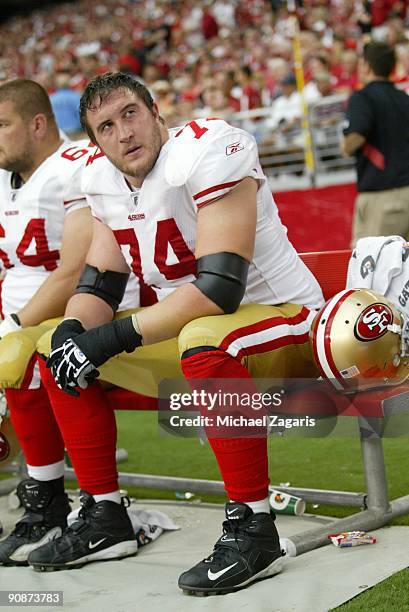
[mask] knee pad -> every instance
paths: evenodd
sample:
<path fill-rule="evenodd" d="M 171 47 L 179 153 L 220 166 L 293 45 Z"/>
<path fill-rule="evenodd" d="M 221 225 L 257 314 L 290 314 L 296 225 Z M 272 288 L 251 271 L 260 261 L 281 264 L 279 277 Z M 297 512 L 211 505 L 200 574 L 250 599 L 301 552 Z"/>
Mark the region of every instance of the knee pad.
<path fill-rule="evenodd" d="M 37 349 L 37 343 L 47 330 L 54 327 L 60 319 L 51 319 L 37 326 L 28 327 L 16 332 L 12 332 L 0 340 L 0 389 L 12 388 L 17 389 L 21 388 L 25 376 L 26 370 L 31 360 Z"/>
<path fill-rule="evenodd" d="M 43 355 L 48 356 L 51 350 L 51 339 L 55 330 L 54 328 L 46 332 L 38 339 L 37 346 L 37 350 L 40 355 Z"/>
<path fill-rule="evenodd" d="M 178 337 L 178 345 L 181 358 L 189 351 L 188 355 L 193 353 L 190 352 L 200 347 L 201 351 L 217 349 L 221 339 L 214 321 L 220 317 L 204 317 L 192 321 L 183 327 Z"/>

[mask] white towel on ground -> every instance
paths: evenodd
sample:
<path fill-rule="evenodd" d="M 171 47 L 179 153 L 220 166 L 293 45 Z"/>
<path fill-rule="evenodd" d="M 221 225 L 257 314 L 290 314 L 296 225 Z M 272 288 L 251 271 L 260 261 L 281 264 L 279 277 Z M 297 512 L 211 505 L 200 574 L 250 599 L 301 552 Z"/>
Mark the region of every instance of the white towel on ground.
<path fill-rule="evenodd" d="M 143 546 L 155 540 L 165 531 L 181 529 L 173 522 L 168 515 L 158 510 L 151 510 L 139 509 L 131 505 L 127 510 L 129 516 L 134 530 L 137 541 L 139 546 Z M 81 507 L 77 507 L 67 516 L 67 522 L 69 527 L 77 518 Z"/>

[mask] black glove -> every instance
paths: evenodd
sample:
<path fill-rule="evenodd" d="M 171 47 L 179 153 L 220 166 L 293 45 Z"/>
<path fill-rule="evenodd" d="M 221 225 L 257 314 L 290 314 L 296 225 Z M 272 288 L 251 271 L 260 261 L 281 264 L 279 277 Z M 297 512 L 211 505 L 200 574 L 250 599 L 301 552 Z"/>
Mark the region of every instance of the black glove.
<path fill-rule="evenodd" d="M 142 336 L 135 330 L 131 316 L 124 319 L 117 320 L 89 330 L 75 336 L 75 341 L 71 338 L 51 352 L 46 365 L 51 369 L 58 386 L 69 394 L 79 395 L 73 388 L 77 386 L 84 388 L 99 375 L 97 368 L 115 355 L 124 351 L 133 352 L 137 347 L 142 345 Z"/>
<path fill-rule="evenodd" d="M 78 396 L 79 392 L 74 388 L 77 386 L 84 389 L 99 376 L 99 372 L 81 350 L 73 339 L 69 338 L 63 345 L 53 350 L 50 355 L 46 363 L 46 367 L 51 369 L 57 384 L 60 389 L 73 396 Z"/>
<path fill-rule="evenodd" d="M 53 350 L 63 346 L 65 341 L 76 336 L 85 332 L 85 329 L 80 321 L 76 319 L 72 318 L 63 320 L 55 329 L 51 339 L 51 349 Z"/>

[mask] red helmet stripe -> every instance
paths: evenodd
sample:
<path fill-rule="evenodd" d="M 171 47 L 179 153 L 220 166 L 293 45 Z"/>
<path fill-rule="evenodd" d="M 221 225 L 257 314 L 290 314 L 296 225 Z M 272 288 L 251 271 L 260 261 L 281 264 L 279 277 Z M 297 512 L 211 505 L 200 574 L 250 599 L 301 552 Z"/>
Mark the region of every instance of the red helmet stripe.
<path fill-rule="evenodd" d="M 314 354 L 322 374 L 326 378 L 333 379 L 339 382 L 335 385 L 338 389 L 346 387 L 345 381 L 339 373 L 333 358 L 331 350 L 331 342 L 330 337 L 333 320 L 341 305 L 355 290 L 349 289 L 338 293 L 325 305 L 321 312 L 315 328 Z M 321 324 L 322 319 L 326 319 L 324 328 Z"/>

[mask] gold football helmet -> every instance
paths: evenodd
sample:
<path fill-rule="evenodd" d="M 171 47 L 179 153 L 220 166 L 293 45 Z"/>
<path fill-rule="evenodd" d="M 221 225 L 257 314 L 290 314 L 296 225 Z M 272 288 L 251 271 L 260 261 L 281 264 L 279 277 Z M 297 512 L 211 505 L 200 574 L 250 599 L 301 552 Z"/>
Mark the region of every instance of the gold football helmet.
<path fill-rule="evenodd" d="M 338 293 L 323 306 L 314 319 L 310 334 L 315 360 L 323 377 L 331 380 L 336 389 L 342 392 L 356 392 L 389 385 L 397 385 L 405 381 L 409 374 L 409 359 L 407 326 L 403 314 L 383 296 L 371 290 L 361 289 L 348 289 Z"/>
<path fill-rule="evenodd" d="M 0 469 L 13 461 L 17 456 L 20 450 L 20 446 L 17 437 L 11 424 L 6 405 L 4 396 L 0 393 Z"/>

